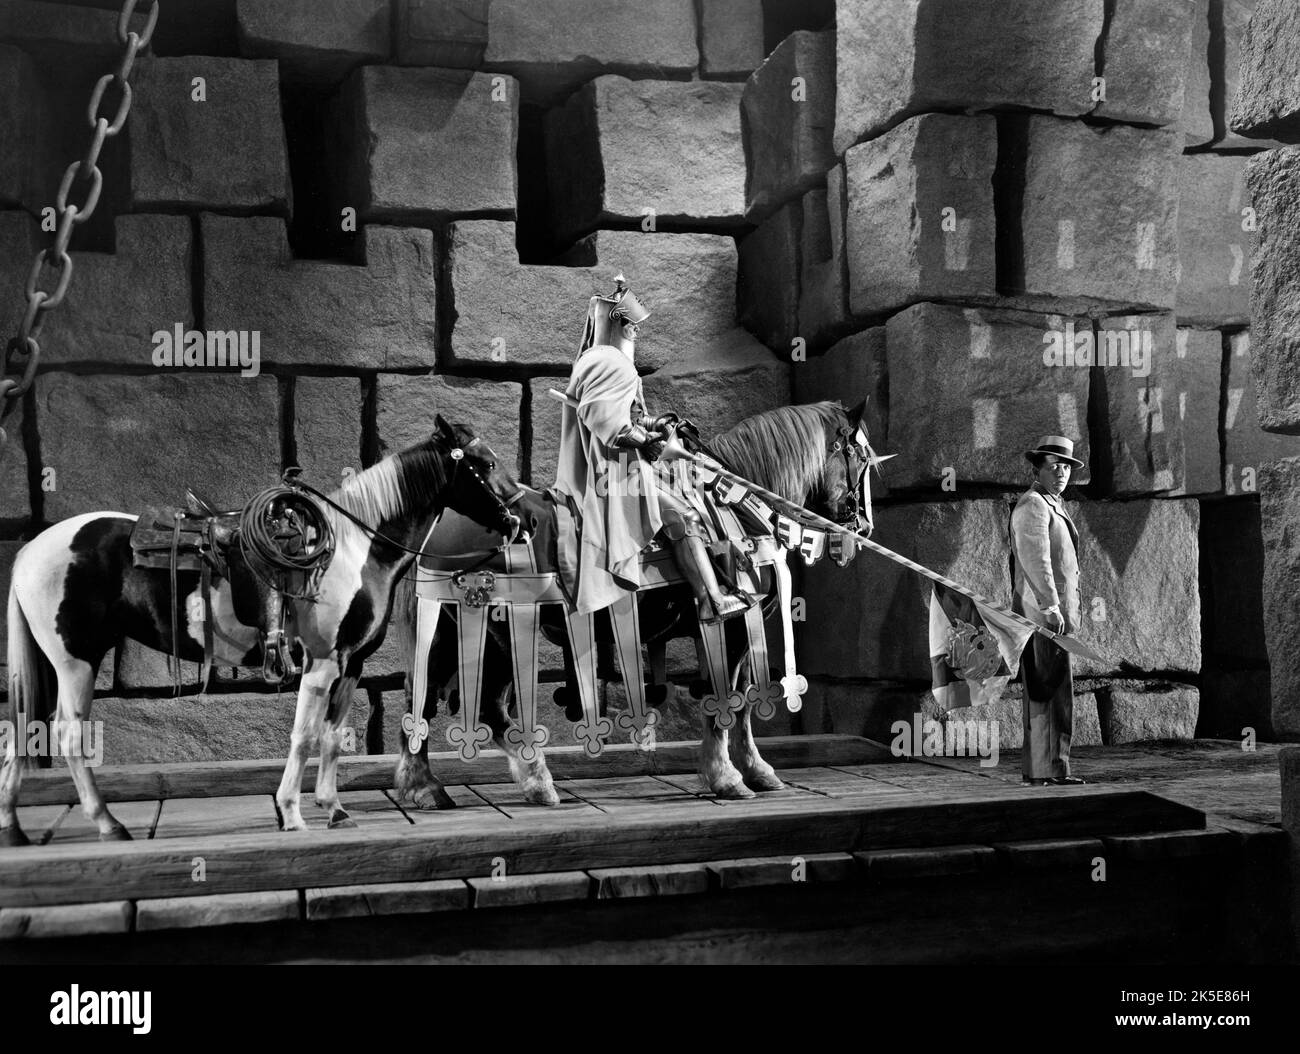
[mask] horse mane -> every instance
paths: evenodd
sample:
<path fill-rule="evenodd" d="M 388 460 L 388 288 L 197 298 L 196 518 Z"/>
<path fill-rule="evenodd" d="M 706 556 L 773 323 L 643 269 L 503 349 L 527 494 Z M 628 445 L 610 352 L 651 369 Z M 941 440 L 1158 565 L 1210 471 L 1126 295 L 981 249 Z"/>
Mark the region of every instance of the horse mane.
<path fill-rule="evenodd" d="M 434 502 L 446 487 L 448 480 L 445 452 L 426 441 L 390 456 L 351 477 L 330 497 L 342 507 L 372 527 L 407 513 L 416 508 L 426 508 Z"/>
<path fill-rule="evenodd" d="M 709 444 L 710 450 L 731 471 L 779 494 L 789 501 L 802 504 L 824 477 L 828 440 L 845 420 L 845 411 L 838 402 L 824 401 L 805 405 L 779 407 L 750 417 L 712 439 Z"/>

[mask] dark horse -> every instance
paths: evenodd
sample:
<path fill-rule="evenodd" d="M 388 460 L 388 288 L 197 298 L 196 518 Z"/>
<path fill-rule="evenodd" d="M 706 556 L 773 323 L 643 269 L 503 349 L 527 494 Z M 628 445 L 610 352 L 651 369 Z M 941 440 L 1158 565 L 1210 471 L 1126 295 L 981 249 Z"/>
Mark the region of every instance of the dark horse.
<path fill-rule="evenodd" d="M 306 654 L 289 754 L 276 800 L 283 830 L 304 829 L 299 800 L 302 773 L 313 738 L 320 737 L 320 767 L 314 795 L 334 826 L 355 826 L 339 803 L 336 778 L 342 730 L 364 662 L 384 640 L 396 580 L 405 573 L 436 518 L 448 507 L 511 538 L 519 524 L 504 502 L 518 494 L 519 485 L 497 466 L 496 455 L 463 425 L 451 426 L 437 417 L 437 430 L 421 443 L 385 459 L 349 479 L 331 498 L 354 519 L 327 508 L 337 547 L 312 601 L 286 599 L 290 630 Z M 8 655 L 11 710 L 28 723 L 54 718 L 50 735 L 67 759 L 86 816 L 97 824 L 102 840 L 126 840 L 131 836 L 107 809 L 81 751 L 81 732 L 90 715 L 96 672 L 105 654 L 127 638 L 172 654 L 173 610 L 179 615 L 181 658 L 202 661 L 203 626 L 187 621 L 188 606 L 200 595 L 199 571 L 180 572 L 174 597 L 168 570 L 134 567 L 129 540 L 136 517 L 120 513 L 93 513 L 70 518 L 49 528 L 21 549 L 15 561 L 8 601 Z M 214 576 L 210 591 L 215 661 L 230 666 L 261 665 L 258 630 L 237 617 L 231 582 Z M 26 844 L 16 813 L 23 770 L 11 735 L 0 774 L 0 845 Z M 51 695 L 57 681 L 57 708 Z"/>
<path fill-rule="evenodd" d="M 707 448 L 724 467 L 794 502 L 867 534 L 873 529 L 868 470 L 879 460 L 868 443 L 862 418 L 865 402 L 848 412 L 838 403 L 824 402 L 770 410 L 745 420 L 711 440 Z M 505 733 L 511 726 L 510 641 L 501 623 L 492 623 L 483 666 L 483 720 L 492 728 L 494 743 L 506 753 L 511 773 L 529 802 L 554 805 L 559 800 L 540 749 L 532 761 L 525 761 Z M 740 713 L 734 742 L 737 765 L 728 758 L 729 732 L 705 717 L 700 773 L 715 794 L 730 798 L 752 797 L 754 790 L 777 790 L 784 785 L 760 756 L 752 734 L 749 705 Z M 653 659 L 671 637 L 700 636 L 694 598 L 684 585 L 649 591 L 639 597 L 641 631 Z M 446 808 L 452 804 L 429 767 L 427 741 L 413 754 L 403 736 L 396 783 L 398 793 L 410 796 L 419 809 Z M 500 538 L 450 514 L 435 529 L 426 548 L 439 555 L 485 553 L 500 545 Z M 440 628 L 429 660 L 429 690 L 424 715 L 431 718 L 439 694 L 449 699 L 458 664 L 456 634 Z M 555 515 L 543 494 L 528 488 L 516 508 L 535 534 L 539 560 L 554 559 Z M 568 685 L 556 693 L 557 702 L 572 697 L 575 675 L 558 604 L 543 607 L 542 631 L 565 650 Z M 741 619 L 725 623 L 733 680 L 743 691 L 748 682 L 748 647 Z M 777 605 L 774 574 L 767 568 L 763 579 L 765 617 L 772 615 Z"/>

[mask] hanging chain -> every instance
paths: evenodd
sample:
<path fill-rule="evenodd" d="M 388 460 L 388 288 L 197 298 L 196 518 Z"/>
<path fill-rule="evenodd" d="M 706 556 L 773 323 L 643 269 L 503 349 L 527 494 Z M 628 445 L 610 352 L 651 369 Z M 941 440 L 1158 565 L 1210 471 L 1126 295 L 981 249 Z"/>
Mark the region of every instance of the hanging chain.
<path fill-rule="evenodd" d="M 68 165 L 57 192 L 56 205 L 59 221 L 54 245 L 38 251 L 25 286 L 26 307 L 15 336 L 8 341 L 0 367 L 0 425 L 8 417 L 31 386 L 39 364 L 41 348 L 38 339 L 46 314 L 62 305 L 72 276 L 73 264 L 68 248 L 74 229 L 92 217 L 100 198 L 104 178 L 98 162 L 105 141 L 118 135 L 125 125 L 134 98 L 129 80 L 138 54 L 149 46 L 158 18 L 161 0 L 153 0 L 142 34 L 128 28 L 139 0 L 124 0 L 117 24 L 117 37 L 125 51 L 117 71 L 100 77 L 92 92 L 86 115 L 92 135 L 85 157 Z M 111 119 L 99 113 L 110 86 L 118 92 L 117 108 Z M 68 201 L 76 182 L 89 182 L 81 205 Z M 51 272 L 52 289 L 40 287 L 46 268 Z M 0 455 L 8 440 L 5 431 L 0 427 Z"/>

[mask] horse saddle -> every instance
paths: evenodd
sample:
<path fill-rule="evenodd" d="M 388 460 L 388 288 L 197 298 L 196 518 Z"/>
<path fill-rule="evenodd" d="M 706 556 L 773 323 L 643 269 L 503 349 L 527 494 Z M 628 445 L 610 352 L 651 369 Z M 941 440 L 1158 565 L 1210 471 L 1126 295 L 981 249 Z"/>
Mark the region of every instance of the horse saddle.
<path fill-rule="evenodd" d="M 148 507 L 140 514 L 129 538 L 135 567 L 164 570 L 170 572 L 172 592 L 173 681 L 176 692 L 180 692 L 180 640 L 178 618 L 178 572 L 199 572 L 204 644 L 200 691 L 205 691 L 212 664 L 213 634 L 211 610 L 211 578 L 214 573 L 229 582 L 236 616 L 244 624 L 256 626 L 264 643 L 263 678 L 269 683 L 281 683 L 299 672 L 284 635 L 284 599 L 280 591 L 249 568 L 239 545 L 241 510 L 221 510 L 189 488 L 185 507 Z"/>

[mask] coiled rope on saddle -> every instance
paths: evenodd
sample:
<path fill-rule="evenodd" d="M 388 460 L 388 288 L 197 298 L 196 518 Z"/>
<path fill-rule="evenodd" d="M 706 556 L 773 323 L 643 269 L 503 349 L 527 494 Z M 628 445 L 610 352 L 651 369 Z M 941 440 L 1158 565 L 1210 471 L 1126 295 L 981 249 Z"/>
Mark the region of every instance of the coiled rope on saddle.
<path fill-rule="evenodd" d="M 249 569 L 263 585 L 293 599 L 314 599 L 319 579 L 331 562 L 335 549 L 334 531 L 321 505 L 302 490 L 289 486 L 279 485 L 262 490 L 250 500 L 240 514 L 238 537 L 241 552 Z"/>

